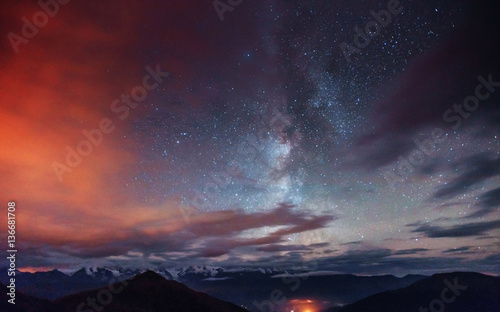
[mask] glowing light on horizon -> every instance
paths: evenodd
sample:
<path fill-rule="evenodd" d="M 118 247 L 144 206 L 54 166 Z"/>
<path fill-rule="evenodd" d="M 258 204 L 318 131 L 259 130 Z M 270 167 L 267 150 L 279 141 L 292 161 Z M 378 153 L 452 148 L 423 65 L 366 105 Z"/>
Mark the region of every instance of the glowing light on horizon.
<path fill-rule="evenodd" d="M 288 307 L 290 310 L 290 312 L 315 312 L 320 311 L 323 307 L 321 303 L 314 300 L 306 299 L 293 299 L 288 301 Z"/>

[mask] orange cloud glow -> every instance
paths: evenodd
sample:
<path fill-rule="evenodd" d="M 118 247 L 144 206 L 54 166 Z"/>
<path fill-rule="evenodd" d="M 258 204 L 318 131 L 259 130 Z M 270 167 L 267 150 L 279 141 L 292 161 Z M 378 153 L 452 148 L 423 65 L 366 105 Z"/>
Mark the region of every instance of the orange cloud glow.
<path fill-rule="evenodd" d="M 137 20 L 122 12 L 131 12 L 135 3 L 131 2 L 114 7 L 108 4 L 84 5 L 75 2 L 60 8 L 60 12 L 27 43 L 19 46 L 19 53 L 15 54 L 9 46 L 9 54 L 3 56 L 0 95 L 1 101 L 0 128 L 1 137 L 0 160 L 2 164 L 0 186 L 7 200 L 17 201 L 19 239 L 57 243 L 72 241 L 89 241 L 101 236 L 110 236 L 111 228 L 104 226 L 104 221 L 122 225 L 116 230 L 130 226 L 124 220 L 132 215 L 124 208 L 135 200 L 123 191 L 120 180 L 127 177 L 128 169 L 136 163 L 136 143 L 122 138 L 122 134 L 127 133 L 131 120 L 119 121 L 110 110 L 110 103 L 142 80 L 142 65 L 127 58 L 129 47 L 136 39 L 135 25 Z M 70 173 L 65 173 L 63 182 L 59 181 L 52 166 L 54 160 L 64 164 L 68 146 L 74 148 L 84 137 L 81 131 L 98 128 L 103 117 L 114 121 L 115 131 L 104 135 L 103 141 Z M 30 18 L 40 8 L 33 2 L 31 6 L 10 4 L 1 15 L 14 14 L 19 20 L 9 31 L 20 33 L 22 16 Z M 77 19 L 80 10 L 93 10 L 94 20 Z M 122 59 L 116 59 L 116 52 L 121 51 Z M 103 19 L 109 27 L 102 27 Z"/>

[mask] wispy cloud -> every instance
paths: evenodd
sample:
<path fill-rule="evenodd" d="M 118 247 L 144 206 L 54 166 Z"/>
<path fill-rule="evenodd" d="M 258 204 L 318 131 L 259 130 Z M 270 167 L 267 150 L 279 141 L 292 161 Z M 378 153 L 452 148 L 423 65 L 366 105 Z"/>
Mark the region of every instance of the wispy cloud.
<path fill-rule="evenodd" d="M 489 221 L 463 224 L 447 227 L 438 226 L 427 224 L 418 225 L 412 232 L 417 233 L 421 233 L 425 236 L 431 238 L 437 238 L 452 237 L 456 238 L 461 237 L 472 237 L 484 235 L 489 231 L 494 230 L 500 228 L 500 220 L 493 221 Z"/>

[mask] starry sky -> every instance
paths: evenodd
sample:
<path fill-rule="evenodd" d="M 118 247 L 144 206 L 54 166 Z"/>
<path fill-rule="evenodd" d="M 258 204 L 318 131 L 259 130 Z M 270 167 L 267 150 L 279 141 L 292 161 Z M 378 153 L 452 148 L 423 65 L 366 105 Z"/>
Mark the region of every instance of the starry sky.
<path fill-rule="evenodd" d="M 68 1 L 45 6 L 48 16 L 36 1 L 8 2 L 0 14 L 1 43 L 0 186 L 3 202 L 16 201 L 17 213 L 18 267 L 27 271 L 93 266 L 148 268 L 197 265 L 290 267 L 310 262 L 320 271 L 362 274 L 403 274 L 466 270 L 500 275 L 500 65 L 499 22 L 494 1 L 253 0 L 229 1 Z M 6 245 L 6 233 L 2 229 L 1 242 Z"/>

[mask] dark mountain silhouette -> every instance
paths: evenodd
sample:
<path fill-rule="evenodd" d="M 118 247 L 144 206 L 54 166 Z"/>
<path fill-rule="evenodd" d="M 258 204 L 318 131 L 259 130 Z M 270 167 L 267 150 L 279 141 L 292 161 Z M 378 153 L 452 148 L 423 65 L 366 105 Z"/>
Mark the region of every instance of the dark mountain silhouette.
<path fill-rule="evenodd" d="M 30 296 L 24 294 L 16 291 L 15 304 L 9 303 L 8 300 L 12 298 L 7 295 L 8 288 L 5 286 L 7 285 L 0 284 L 1 291 L 0 294 L 0 311 L 17 312 L 51 312 L 52 303 L 48 300 L 40 299 Z"/>
<path fill-rule="evenodd" d="M 343 307 L 336 307 L 328 309 L 327 312 L 371 312 L 375 311 L 394 312 L 442 311 L 451 312 L 500 312 L 500 278 L 476 273 L 456 272 L 454 273 L 436 274 L 428 278 L 418 281 L 407 287 L 398 290 L 382 292 Z"/>
<path fill-rule="evenodd" d="M 16 291 L 15 305 L 8 303 L 8 297 L 6 292 L 2 291 L 0 306 L 0 311 L 19 312 L 62 312 L 73 311 L 88 312 L 97 310 L 111 312 L 172 312 L 177 311 L 196 312 L 200 311 L 215 312 L 243 312 L 248 311 L 233 304 L 216 299 L 203 293 L 197 292 L 178 282 L 167 280 L 150 270 L 131 279 L 113 284 L 107 287 L 66 296 L 53 302 L 48 300 L 36 298 Z M 1 289 L 7 289 L 5 285 L 0 284 Z"/>
<path fill-rule="evenodd" d="M 197 292 L 178 282 L 167 280 L 158 274 L 151 271 L 147 271 L 124 283 L 120 282 L 102 290 L 98 290 L 90 291 L 68 296 L 55 301 L 53 311 L 74 311 L 81 305 L 84 312 L 86 307 L 91 310 L 88 298 L 92 299 L 95 298 L 98 306 L 105 307 L 105 311 L 114 312 L 161 312 L 188 311 L 197 312 L 195 311 L 244 312 L 246 310 L 230 303 L 219 300 L 209 296 L 203 293 Z M 115 294 L 110 291 L 113 290 Z"/>
<path fill-rule="evenodd" d="M 24 312 L 59 312 L 76 311 L 85 312 L 96 311 L 117 312 L 175 312 L 179 311 L 188 312 L 243 312 L 248 311 L 233 304 L 216 299 L 206 294 L 195 291 L 176 281 L 169 281 L 150 270 L 131 279 L 113 284 L 107 287 L 66 296 L 53 302 L 47 300 L 39 299 L 16 292 L 16 305 L 8 304 L 6 292 L 2 292 L 2 301 L 0 305 L 1 311 Z"/>

